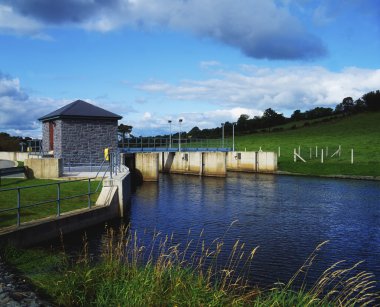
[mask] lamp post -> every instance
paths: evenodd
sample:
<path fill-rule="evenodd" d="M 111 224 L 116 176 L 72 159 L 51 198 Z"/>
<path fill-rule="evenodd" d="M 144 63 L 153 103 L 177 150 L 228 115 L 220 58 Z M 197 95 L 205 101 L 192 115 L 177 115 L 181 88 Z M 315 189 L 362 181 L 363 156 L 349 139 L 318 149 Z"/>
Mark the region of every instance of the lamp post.
<path fill-rule="evenodd" d="M 169 125 L 170 129 L 169 144 L 169 148 L 173 147 L 172 146 L 172 132 L 171 128 L 172 120 L 168 120 Z"/>
<path fill-rule="evenodd" d="M 224 148 L 224 128 L 225 124 L 223 123 L 221 123 L 222 129 L 222 148 Z"/>
<path fill-rule="evenodd" d="M 235 152 L 235 147 L 234 132 L 234 128 L 237 123 L 235 122 L 233 123 L 232 124 L 232 140 L 233 138 L 232 143 L 233 141 L 232 147 L 232 151 Z"/>
<path fill-rule="evenodd" d="M 179 119 L 179 151 L 181 151 L 181 124 L 183 120 L 184 119 Z"/>

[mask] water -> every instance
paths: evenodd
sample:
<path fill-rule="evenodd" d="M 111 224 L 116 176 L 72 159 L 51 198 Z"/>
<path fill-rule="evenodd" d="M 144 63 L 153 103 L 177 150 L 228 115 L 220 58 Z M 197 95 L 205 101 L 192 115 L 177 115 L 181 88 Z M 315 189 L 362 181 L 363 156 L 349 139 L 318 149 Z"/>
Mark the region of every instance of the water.
<path fill-rule="evenodd" d="M 229 173 L 227 178 L 210 178 L 204 177 L 160 174 L 159 183 L 144 183 L 132 197 L 132 203 L 125 222 L 130 223 L 132 229 L 137 231 L 142 244 L 148 245 L 153 233 L 158 230 L 169 235 L 173 233 L 176 241 L 185 243 L 189 239 L 197 240 L 202 230 L 204 239 L 208 242 L 223 236 L 225 243 L 221 259 L 226 258 L 237 238 L 245 243 L 247 250 L 259 246 L 248 275 L 251 282 L 266 287 L 278 281 L 285 282 L 297 271 L 319 243 L 329 240 L 328 244 L 324 246 L 309 273 L 308 281 L 313 282 L 322 271 L 337 261 L 346 260 L 348 265 L 364 260 L 358 269 L 372 272 L 380 280 L 380 182 L 351 180 L 341 180 L 257 174 Z M 86 232 L 98 243 L 102 229 L 98 227 L 95 232 Z"/>
<path fill-rule="evenodd" d="M 380 182 L 326 179 L 256 174 L 229 173 L 227 178 L 213 178 L 177 175 L 160 175 L 159 183 L 145 183 L 134 194 L 130 211 L 130 224 L 142 235 L 145 230 L 144 240 L 149 240 L 155 229 L 169 234 L 173 232 L 179 241 L 185 241 L 191 228 L 191 237 L 196 239 L 204 228 L 204 237 L 209 242 L 218 237 L 224 236 L 225 249 L 228 254 L 234 242 L 239 239 L 246 243 L 247 249 L 259 246 L 249 276 L 252 282 L 267 286 L 277 281 L 286 282 L 293 275 L 319 243 L 329 240 L 322 250 L 318 259 L 314 264 L 309 274 L 312 282 L 324 270 L 335 262 L 341 260 L 347 260 L 347 265 L 362 260 L 366 261 L 358 268 L 373 272 L 379 281 L 380 275 Z"/>

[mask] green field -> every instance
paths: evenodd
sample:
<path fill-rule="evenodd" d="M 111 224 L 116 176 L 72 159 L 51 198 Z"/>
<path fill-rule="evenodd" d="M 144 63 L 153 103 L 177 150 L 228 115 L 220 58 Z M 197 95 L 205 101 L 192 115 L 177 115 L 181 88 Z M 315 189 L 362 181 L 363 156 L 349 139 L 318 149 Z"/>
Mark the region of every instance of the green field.
<path fill-rule="evenodd" d="M 311 123 L 310 126 L 304 126 L 304 122 L 294 123 L 298 128 L 276 132 L 259 133 L 235 137 L 235 149 L 241 151 L 258 151 L 260 148 L 264 151 L 273 151 L 278 152 L 280 146 L 280 156 L 278 159 L 278 166 L 280 171 L 305 174 L 310 175 L 342 175 L 365 176 L 380 176 L 380 113 L 365 113 L 357 115 L 330 120 L 326 122 L 322 121 Z M 298 150 L 299 145 L 301 149 L 301 155 L 307 162 L 305 163 L 298 160 L 294 163 L 293 156 L 294 147 Z M 341 157 L 330 157 L 339 147 L 341 144 Z M 324 164 L 321 163 L 321 149 L 324 148 Z M 354 163 L 351 165 L 351 149 L 353 149 L 354 155 Z M 316 146 L 318 153 L 318 158 L 315 157 Z M 326 158 L 326 147 L 328 151 L 328 155 Z M 310 160 L 310 150 L 313 154 Z"/>
<path fill-rule="evenodd" d="M 57 193 L 58 187 L 56 183 L 60 181 L 54 180 L 30 179 L 2 178 L 0 189 L 0 210 L 12 208 L 17 208 L 17 190 L 12 189 L 20 186 L 20 202 L 21 206 L 20 213 L 20 223 L 51 216 L 57 215 Z M 60 205 L 60 212 L 66 212 L 77 209 L 88 207 L 88 195 L 73 196 L 88 193 L 88 180 L 81 181 L 66 181 L 60 183 L 60 198 L 74 197 L 66 200 L 61 200 Z M 10 210 L 12 211 L 0 212 L 0 228 L 8 226 L 16 225 L 17 219 L 17 210 Z M 92 181 L 90 192 L 94 193 L 100 181 Z M 94 205 L 101 189 L 100 187 L 98 193 L 91 195 L 91 205 Z M 26 207 L 32 204 L 41 203 L 51 201 L 47 203 L 27 208 Z M 31 188 L 21 188 L 27 186 L 35 186 Z"/>

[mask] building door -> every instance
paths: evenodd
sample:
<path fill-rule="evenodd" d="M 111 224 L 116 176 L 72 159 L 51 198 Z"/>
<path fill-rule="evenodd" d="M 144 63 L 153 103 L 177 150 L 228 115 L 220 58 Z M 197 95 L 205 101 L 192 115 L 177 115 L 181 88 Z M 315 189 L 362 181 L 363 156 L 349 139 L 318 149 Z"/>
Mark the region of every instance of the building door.
<path fill-rule="evenodd" d="M 53 122 L 49 122 L 49 151 L 55 150 L 54 149 L 54 124 Z"/>

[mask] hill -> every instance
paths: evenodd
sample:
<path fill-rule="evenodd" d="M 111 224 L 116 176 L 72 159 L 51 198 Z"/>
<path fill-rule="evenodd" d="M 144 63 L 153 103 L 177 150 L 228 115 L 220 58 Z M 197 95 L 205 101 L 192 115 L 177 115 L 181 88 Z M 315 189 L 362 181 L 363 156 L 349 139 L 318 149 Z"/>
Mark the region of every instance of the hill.
<path fill-rule="evenodd" d="M 273 151 L 278 152 L 280 146 L 280 155 L 278 159 L 279 165 L 279 170 L 289 172 L 316 175 L 335 175 L 380 176 L 380 112 L 364 113 L 331 120 L 326 122 L 320 121 L 309 126 L 303 126 L 300 123 L 300 128 L 275 132 L 259 133 L 235 137 L 235 146 L 236 150 L 258 151 L 260 147 L 264 151 Z M 299 145 L 301 150 L 301 155 L 307 162 L 293 161 L 293 154 L 294 148 L 298 149 Z M 341 156 L 330 157 L 339 147 L 341 144 Z M 324 158 L 324 162 L 322 165 L 320 156 L 322 147 L 325 155 L 328 150 L 328 156 Z M 354 163 L 351 165 L 351 149 L 353 149 L 354 155 Z M 318 158 L 315 157 L 316 146 L 318 153 Z M 312 158 L 310 160 L 310 150 L 312 154 Z"/>

